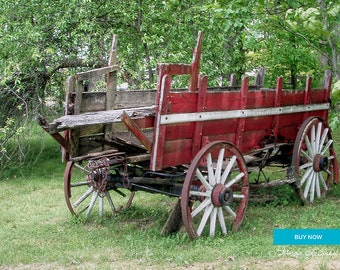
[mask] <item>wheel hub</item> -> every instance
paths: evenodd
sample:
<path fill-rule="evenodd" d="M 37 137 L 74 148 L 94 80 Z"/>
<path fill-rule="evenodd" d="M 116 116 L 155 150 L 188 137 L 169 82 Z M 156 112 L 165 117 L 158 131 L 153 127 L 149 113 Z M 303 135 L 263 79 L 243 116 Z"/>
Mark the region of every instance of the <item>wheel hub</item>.
<path fill-rule="evenodd" d="M 109 164 L 107 159 L 103 158 L 102 159 L 96 160 L 90 160 L 87 166 L 90 172 L 87 175 L 87 181 L 89 186 L 91 186 L 97 191 L 101 193 L 105 191 L 106 189 L 108 179 L 109 171 Z"/>
<path fill-rule="evenodd" d="M 229 205 L 232 203 L 233 199 L 233 192 L 231 188 L 227 188 L 223 185 L 222 184 L 218 184 L 214 186 L 211 196 L 213 204 L 215 207 L 219 207 Z"/>
<path fill-rule="evenodd" d="M 313 161 L 313 168 L 315 172 L 319 172 L 328 168 L 329 162 L 328 157 L 324 156 L 323 156 L 320 154 L 316 154 Z"/>

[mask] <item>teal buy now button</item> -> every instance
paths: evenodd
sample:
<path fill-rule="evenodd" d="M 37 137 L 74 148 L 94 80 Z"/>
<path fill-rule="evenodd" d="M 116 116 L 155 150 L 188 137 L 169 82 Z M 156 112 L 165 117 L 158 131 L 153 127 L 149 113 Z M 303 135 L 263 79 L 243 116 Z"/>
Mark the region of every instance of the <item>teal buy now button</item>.
<path fill-rule="evenodd" d="M 273 235 L 274 245 L 340 245 L 340 229 L 273 229 Z"/>

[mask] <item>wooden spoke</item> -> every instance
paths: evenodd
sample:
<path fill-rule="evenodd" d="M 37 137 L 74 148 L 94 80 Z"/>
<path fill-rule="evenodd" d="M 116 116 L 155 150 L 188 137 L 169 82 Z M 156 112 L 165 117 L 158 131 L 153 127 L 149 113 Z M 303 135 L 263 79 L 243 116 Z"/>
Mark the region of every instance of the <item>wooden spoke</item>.
<path fill-rule="evenodd" d="M 119 210 L 130 206 L 135 192 L 130 192 L 129 190 L 119 187 L 119 189 L 109 182 L 110 178 L 109 169 L 104 166 L 92 172 L 89 165 L 91 161 L 82 160 L 81 162 L 70 161 L 67 164 L 64 175 L 64 191 L 66 203 L 71 213 L 76 216 L 86 219 L 97 216 L 102 217 L 108 213 L 112 215 Z M 98 177 L 97 178 L 93 180 L 94 177 Z M 116 207 L 115 205 L 119 206 L 121 207 Z"/>
<path fill-rule="evenodd" d="M 200 150 L 192 162 L 187 174 L 183 187 L 181 197 L 181 206 L 183 223 L 188 234 L 191 239 L 206 235 L 213 237 L 216 233 L 227 234 L 227 226 L 234 230 L 238 229 L 244 217 L 245 212 L 248 200 L 249 185 L 248 174 L 245 162 L 241 153 L 233 144 L 226 142 L 218 141 L 209 144 Z"/>
<path fill-rule="evenodd" d="M 333 142 L 330 130 L 325 123 L 319 118 L 315 117 L 311 117 L 304 122 L 300 129 L 295 141 L 292 159 L 292 166 L 294 174 L 289 177 L 295 177 L 295 190 L 297 195 L 303 204 L 308 203 L 313 203 L 316 198 L 321 198 L 325 196 L 328 190 L 329 185 L 332 180 L 336 179 L 338 174 L 337 170 L 338 166 L 333 147 Z"/>

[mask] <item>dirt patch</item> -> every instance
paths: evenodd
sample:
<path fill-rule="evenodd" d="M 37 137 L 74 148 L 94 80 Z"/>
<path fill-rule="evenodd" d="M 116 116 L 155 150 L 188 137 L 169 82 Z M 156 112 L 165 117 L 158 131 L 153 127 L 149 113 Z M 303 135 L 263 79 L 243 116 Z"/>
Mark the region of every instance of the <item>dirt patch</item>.
<path fill-rule="evenodd" d="M 318 270 L 322 269 L 329 270 L 336 270 L 340 269 L 340 258 L 329 258 L 325 259 L 315 258 L 310 258 L 307 260 L 301 260 L 294 258 L 281 258 L 277 260 L 248 260 L 236 261 L 231 257 L 224 259 L 220 259 L 212 263 L 200 263 L 183 266 L 177 266 L 169 264 L 159 265 L 147 265 L 141 260 L 117 261 L 112 262 L 109 266 L 105 265 L 104 268 L 107 269 L 123 270 L 128 269 L 145 269 L 149 270 L 166 269 L 182 270 L 186 269 L 193 270 L 215 270 L 219 269 L 224 270 L 224 269 L 247 270 L 285 270 L 287 269 L 292 270 L 296 269 L 303 270 Z M 25 270 L 32 269 L 43 270 L 88 269 L 95 269 L 99 267 L 95 263 L 75 264 L 77 265 L 62 266 L 55 263 L 43 263 L 41 264 L 20 265 L 14 266 L 6 266 L 0 267 L 1 270 Z"/>
<path fill-rule="evenodd" d="M 279 270 L 293 269 L 310 270 L 321 270 L 319 269 L 335 270 L 340 269 L 340 259 L 336 260 L 324 261 L 319 259 L 313 258 L 307 260 L 301 261 L 297 259 L 293 258 L 283 258 L 278 260 L 272 261 L 254 261 L 246 263 L 239 268 L 242 269 L 248 269 Z"/>

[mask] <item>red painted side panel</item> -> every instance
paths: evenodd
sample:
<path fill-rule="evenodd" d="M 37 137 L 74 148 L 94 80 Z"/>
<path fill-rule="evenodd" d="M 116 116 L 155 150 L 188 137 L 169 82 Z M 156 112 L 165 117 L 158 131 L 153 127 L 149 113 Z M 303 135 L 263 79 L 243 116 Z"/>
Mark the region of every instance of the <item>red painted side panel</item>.
<path fill-rule="evenodd" d="M 237 126 L 237 119 L 228 119 L 226 120 L 218 120 L 205 122 L 203 123 L 202 136 L 218 135 L 223 134 L 231 133 L 235 133 Z"/>
<path fill-rule="evenodd" d="M 135 121 L 137 125 L 141 128 L 150 128 L 154 126 L 154 117 L 149 116 L 151 117 L 140 118 L 134 119 L 134 123 Z"/>
<path fill-rule="evenodd" d="M 165 142 L 163 159 L 163 168 L 180 165 L 183 164 L 189 164 L 192 159 L 191 149 L 192 145 L 192 140 L 190 139 L 184 139 L 180 140 L 172 141 L 167 141 Z"/>
<path fill-rule="evenodd" d="M 152 152 L 151 159 L 157 165 L 153 169 L 158 170 L 170 166 L 190 163 L 197 151 L 209 142 L 217 140 L 224 140 L 235 143 L 244 154 L 263 147 L 266 142 L 274 140 L 278 143 L 293 143 L 299 130 L 300 125 L 310 116 L 317 116 L 327 119 L 328 110 L 295 113 L 284 115 L 270 115 L 246 118 L 207 121 L 176 124 L 156 124 L 162 115 L 202 112 L 225 111 L 252 109 L 272 108 L 286 106 L 321 103 L 328 102 L 328 89 L 311 90 L 309 80 L 305 90 L 294 91 L 282 90 L 282 78 L 278 78 L 276 89 L 248 90 L 249 80 L 245 79 L 239 91 L 207 91 L 207 78 L 200 76 L 197 83 L 197 91 L 193 91 L 196 87 L 190 91 L 173 92 L 168 90 L 162 95 L 160 86 L 158 87 L 157 114 L 154 121 L 155 125 L 154 132 L 158 132 L 157 149 Z M 175 66 L 168 66 L 161 69 L 160 75 L 166 76 L 167 80 L 171 79 L 167 73 L 188 72 L 187 67 Z M 147 126 L 152 122 L 145 122 L 143 126 Z M 154 138 L 156 141 L 157 134 Z"/>
<path fill-rule="evenodd" d="M 265 131 L 257 130 L 255 131 L 247 131 L 243 132 L 242 137 L 242 139 L 240 149 L 242 153 L 248 153 L 254 150 L 255 150 L 259 149 L 263 147 L 265 143 L 266 133 Z"/>
<path fill-rule="evenodd" d="M 310 100 L 311 103 L 318 103 L 325 102 L 329 102 L 327 94 L 327 90 L 323 89 L 315 90 L 317 89 L 313 90 L 312 89 L 312 94 Z"/>
<path fill-rule="evenodd" d="M 179 123 L 181 124 L 176 124 L 168 125 L 167 128 L 165 136 L 165 139 L 168 141 L 186 138 L 192 138 L 194 133 L 195 127 L 195 123 Z"/>
<path fill-rule="evenodd" d="M 263 90 L 259 91 L 249 91 L 248 94 L 247 98 L 246 107 L 247 109 L 260 108 L 270 107 L 274 107 L 275 99 L 275 91 L 266 91 Z"/>
<path fill-rule="evenodd" d="M 283 107 L 284 106 L 295 105 L 304 104 L 304 92 L 302 91 L 284 91 L 283 90 L 281 103 Z"/>
<path fill-rule="evenodd" d="M 240 93 L 238 90 L 237 92 L 233 91 L 231 92 L 218 92 L 210 93 L 212 92 L 207 92 L 206 100 L 205 111 L 228 110 L 236 110 L 240 108 Z"/>
<path fill-rule="evenodd" d="M 260 130 L 269 137 L 271 134 L 273 123 L 274 116 L 266 116 L 262 117 L 255 117 L 246 119 L 246 121 L 244 127 L 244 131 L 253 131 Z"/>
<path fill-rule="evenodd" d="M 181 113 L 196 112 L 197 102 L 197 91 L 196 93 L 192 92 L 175 92 L 170 94 L 168 97 L 168 113 Z"/>

